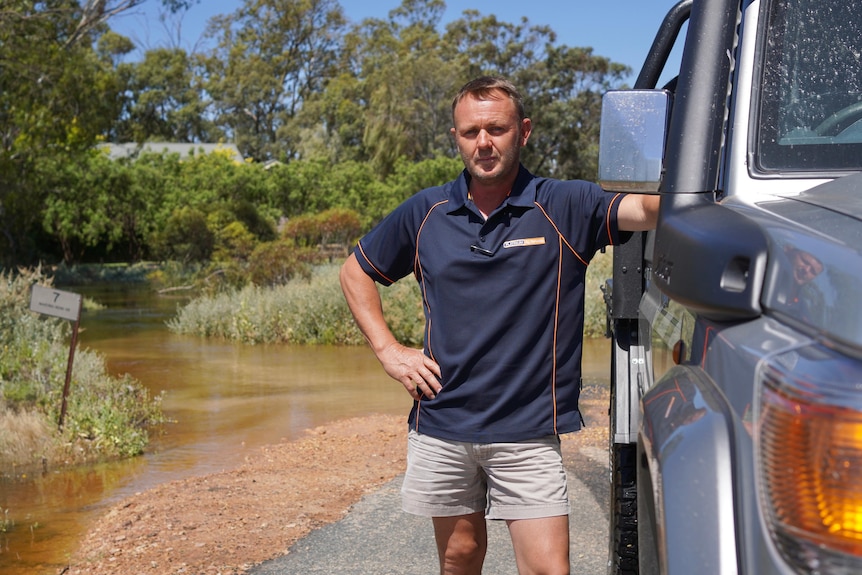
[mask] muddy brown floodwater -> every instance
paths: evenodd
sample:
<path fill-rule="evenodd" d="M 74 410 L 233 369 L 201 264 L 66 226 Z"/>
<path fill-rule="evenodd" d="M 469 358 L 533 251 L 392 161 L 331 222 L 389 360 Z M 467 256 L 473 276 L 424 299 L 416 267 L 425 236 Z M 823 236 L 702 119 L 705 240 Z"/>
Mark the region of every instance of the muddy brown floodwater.
<path fill-rule="evenodd" d="M 406 415 L 411 402 L 400 386 L 387 378 L 370 351 L 362 347 L 244 345 L 170 334 L 164 324 L 183 300 L 127 288 L 106 288 L 84 292 L 107 306 L 105 310 L 84 313 L 81 323 L 80 345 L 103 353 L 113 374 L 129 373 L 155 393 L 165 392 L 163 408 L 173 423 L 167 425 L 164 434 L 154 439 L 146 455 L 131 460 L 88 466 L 72 470 L 50 470 L 36 475 L 0 474 L 0 519 L 15 525 L 9 532 L 0 532 L 0 573 L 7 575 L 53 575 L 64 565 L 97 518 L 114 503 L 136 493 L 180 479 L 205 475 L 236 467 L 263 446 L 297 438 L 303 431 L 346 418 L 371 414 Z M 586 342 L 584 360 L 585 380 L 606 381 L 609 344 L 604 340 Z"/>

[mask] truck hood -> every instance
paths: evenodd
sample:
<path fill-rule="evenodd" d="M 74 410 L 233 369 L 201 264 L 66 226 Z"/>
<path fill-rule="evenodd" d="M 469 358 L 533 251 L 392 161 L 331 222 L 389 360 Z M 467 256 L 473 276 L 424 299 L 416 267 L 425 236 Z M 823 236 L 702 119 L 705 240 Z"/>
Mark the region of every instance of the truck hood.
<path fill-rule="evenodd" d="M 862 173 L 837 179 L 795 196 L 782 199 L 759 202 L 749 215 L 758 220 L 769 241 L 768 263 L 761 303 L 766 314 L 785 319 L 816 336 L 852 347 L 862 354 L 862 267 Z"/>
<path fill-rule="evenodd" d="M 821 209 L 836 212 L 862 221 L 862 173 L 839 178 L 806 191 L 795 197 L 798 201 L 806 203 Z"/>

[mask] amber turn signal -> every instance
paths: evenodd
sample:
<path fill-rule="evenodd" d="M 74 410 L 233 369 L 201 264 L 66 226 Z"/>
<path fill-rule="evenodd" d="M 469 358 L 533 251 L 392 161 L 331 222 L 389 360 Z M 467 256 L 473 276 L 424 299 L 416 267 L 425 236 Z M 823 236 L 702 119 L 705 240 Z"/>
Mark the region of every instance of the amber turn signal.
<path fill-rule="evenodd" d="M 859 482 L 862 469 L 862 412 L 836 400 L 835 387 L 826 395 L 819 394 L 817 385 L 795 379 L 782 370 L 767 367 L 764 372 L 759 418 L 760 481 L 762 501 L 766 508 L 770 526 L 779 549 L 791 563 L 810 569 L 816 563 L 823 573 L 845 573 L 849 567 L 857 573 L 862 567 L 862 489 Z"/>

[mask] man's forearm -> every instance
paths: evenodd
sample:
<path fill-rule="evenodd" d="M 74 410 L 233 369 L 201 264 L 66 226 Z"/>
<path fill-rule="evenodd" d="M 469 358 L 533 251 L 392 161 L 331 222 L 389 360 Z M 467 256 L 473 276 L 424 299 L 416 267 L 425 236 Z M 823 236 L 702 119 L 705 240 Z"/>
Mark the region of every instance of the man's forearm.
<path fill-rule="evenodd" d="M 624 196 L 618 212 L 618 224 L 621 231 L 647 231 L 655 228 L 656 226 L 659 214 L 660 198 L 658 195 L 649 195 L 629 194 Z"/>
<path fill-rule="evenodd" d="M 387 325 L 383 312 L 380 297 L 375 283 L 364 271 L 352 253 L 342 266 L 340 273 L 340 283 L 349 308 L 360 330 L 374 352 L 379 355 L 381 351 L 397 341 Z"/>

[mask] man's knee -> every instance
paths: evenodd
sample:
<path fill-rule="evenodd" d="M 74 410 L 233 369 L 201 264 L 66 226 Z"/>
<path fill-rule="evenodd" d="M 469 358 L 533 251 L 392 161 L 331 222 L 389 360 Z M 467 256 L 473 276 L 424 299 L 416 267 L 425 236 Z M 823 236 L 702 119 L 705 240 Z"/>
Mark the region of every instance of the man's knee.
<path fill-rule="evenodd" d="M 457 518 L 435 518 L 435 532 L 441 569 L 441 573 L 445 575 L 479 575 L 481 571 L 487 547 L 487 535 L 483 515 L 477 514 L 473 516 L 464 516 Z"/>
<path fill-rule="evenodd" d="M 473 561 L 477 556 L 482 557 L 485 553 L 485 547 L 483 543 L 474 538 L 465 536 L 457 537 L 453 535 L 447 541 L 445 546 L 442 550 L 444 559 L 450 563 L 468 563 Z"/>
<path fill-rule="evenodd" d="M 569 575 L 570 568 L 568 518 L 564 515 L 536 519 L 508 521 L 508 524 L 515 552 L 516 560 L 520 575 Z"/>

